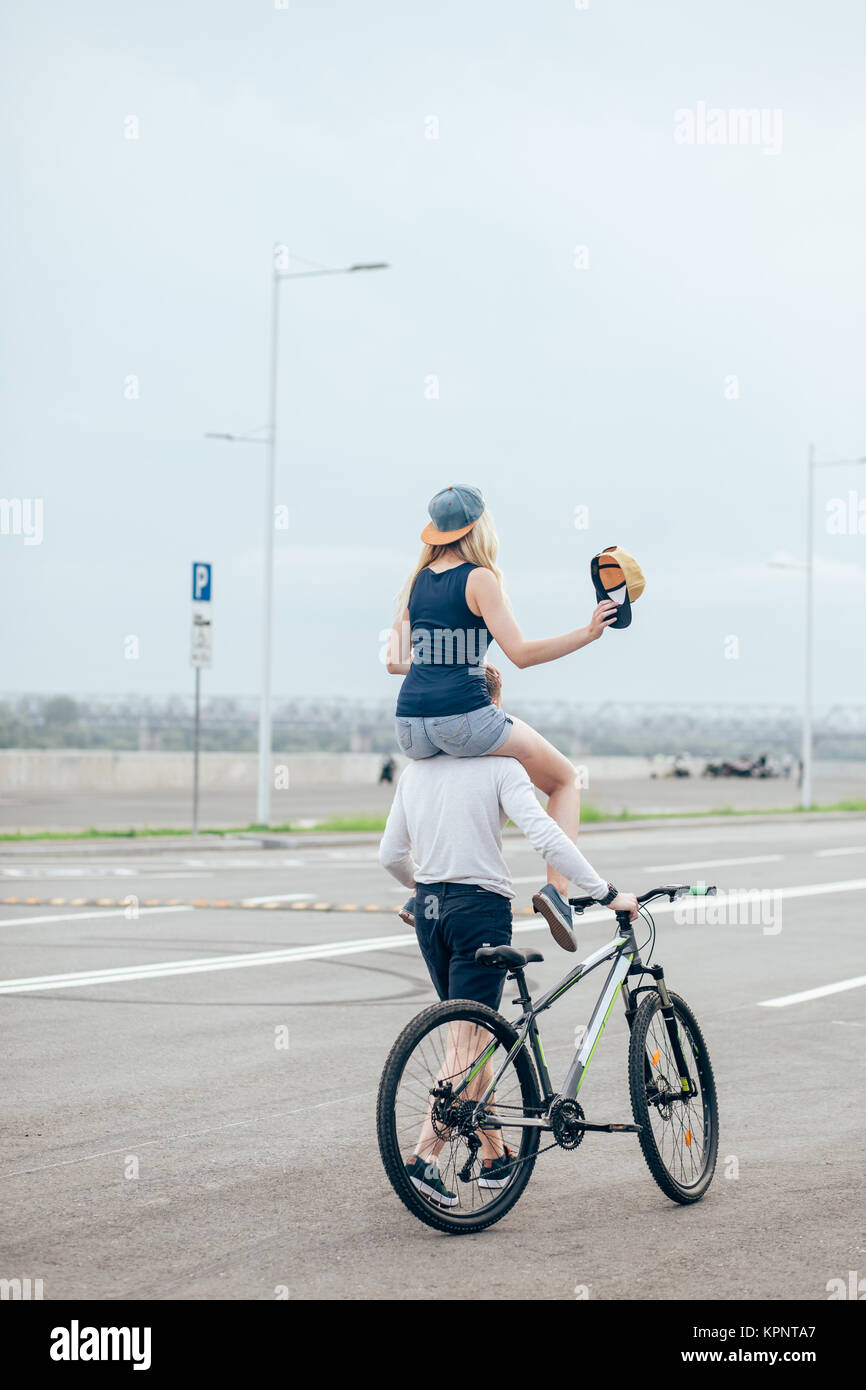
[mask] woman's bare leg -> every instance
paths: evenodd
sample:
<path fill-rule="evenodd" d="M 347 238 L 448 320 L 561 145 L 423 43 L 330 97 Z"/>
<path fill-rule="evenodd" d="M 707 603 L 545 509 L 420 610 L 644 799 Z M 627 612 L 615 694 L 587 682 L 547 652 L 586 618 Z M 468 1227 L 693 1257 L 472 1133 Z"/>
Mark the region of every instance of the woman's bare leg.
<path fill-rule="evenodd" d="M 520 719 L 514 718 L 512 730 L 507 740 L 489 756 L 510 756 L 516 758 L 524 767 L 534 785 L 548 797 L 547 811 L 573 842 L 577 840 L 580 817 L 580 795 L 576 773 L 572 763 L 540 734 Z M 568 891 L 568 879 L 548 865 L 547 879 L 564 897 Z"/>

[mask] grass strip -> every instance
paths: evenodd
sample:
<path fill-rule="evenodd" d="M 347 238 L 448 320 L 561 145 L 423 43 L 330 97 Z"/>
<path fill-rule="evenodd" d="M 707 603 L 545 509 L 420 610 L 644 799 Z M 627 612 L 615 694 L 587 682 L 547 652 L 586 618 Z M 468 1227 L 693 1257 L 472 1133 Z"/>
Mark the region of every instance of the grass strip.
<path fill-rule="evenodd" d="M 624 808 L 618 812 L 606 812 L 587 802 L 581 808 L 581 823 L 636 822 L 663 819 L 693 819 L 723 816 L 784 815 L 830 812 L 866 813 L 866 799 L 855 798 L 822 805 L 764 808 L 738 809 L 729 806 L 703 811 L 634 812 Z M 384 830 L 386 817 L 380 813 L 344 817 L 335 817 L 311 824 L 298 825 L 290 823 L 268 826 L 253 823 L 245 826 L 223 829 L 201 829 L 199 835 L 212 838 L 233 837 L 245 834 L 307 834 L 351 832 L 379 833 Z M 0 842 L 115 840 L 147 839 L 165 837 L 193 837 L 190 828 L 139 828 L 102 830 L 92 827 L 85 830 L 14 832 L 0 832 Z"/>

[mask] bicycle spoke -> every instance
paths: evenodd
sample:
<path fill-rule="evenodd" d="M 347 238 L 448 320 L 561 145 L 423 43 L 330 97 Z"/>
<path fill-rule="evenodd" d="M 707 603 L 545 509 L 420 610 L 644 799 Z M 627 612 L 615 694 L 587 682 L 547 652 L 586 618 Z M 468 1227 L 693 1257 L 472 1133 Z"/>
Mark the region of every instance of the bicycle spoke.
<path fill-rule="evenodd" d="M 648 1091 L 651 1130 L 661 1159 L 673 1179 L 684 1188 L 694 1185 L 702 1178 L 706 1161 L 708 1136 L 708 1114 L 701 1084 L 699 1061 L 694 1039 L 686 1021 L 676 1014 L 680 1040 L 696 1094 L 684 1100 L 679 1099 L 681 1083 L 679 1069 L 664 1020 L 659 1009 L 650 1020 L 646 1036 L 644 1072 L 659 1094 L 671 1093 L 677 1097 L 665 1103 Z"/>
<path fill-rule="evenodd" d="M 522 1089 L 513 1062 L 506 1069 L 485 1106 L 486 1113 L 498 1119 L 500 1128 L 469 1127 L 469 1134 L 446 1129 L 433 1115 L 434 1100 L 444 1100 L 448 1085 L 453 1092 L 465 1085 L 455 1103 L 463 1124 L 468 1124 L 469 1107 L 485 1092 L 505 1057 L 499 1040 L 479 1023 L 452 1021 L 431 1029 L 417 1042 L 403 1069 L 394 1104 L 395 1131 L 405 1159 L 423 1148 L 423 1158 L 435 1158 L 443 1187 L 458 1200 L 446 1209 L 454 1216 L 472 1215 L 499 1197 L 503 1187 L 482 1187 L 478 1181 L 484 1177 L 483 1159 L 502 1156 L 506 1144 L 515 1157 L 530 1150 L 526 1130 L 508 1123 L 509 1113 L 523 1116 Z M 479 1067 L 492 1042 L 496 1044 L 496 1052 Z M 470 1160 L 468 1179 L 460 1178 Z"/>

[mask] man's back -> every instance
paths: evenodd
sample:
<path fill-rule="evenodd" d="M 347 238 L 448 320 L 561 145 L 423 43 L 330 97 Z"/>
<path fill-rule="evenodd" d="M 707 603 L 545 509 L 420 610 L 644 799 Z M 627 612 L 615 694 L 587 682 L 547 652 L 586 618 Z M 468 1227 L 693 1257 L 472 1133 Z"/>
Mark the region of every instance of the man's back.
<path fill-rule="evenodd" d="M 455 758 L 443 754 L 410 763 L 401 775 L 380 849 L 380 862 L 404 884 L 438 882 L 472 884 L 509 898 L 514 896 L 510 874 L 502 853 L 501 830 L 507 819 L 512 819 L 540 853 L 588 893 L 607 887 L 564 833 L 539 805 L 524 767 L 513 758 L 493 755 L 475 758 Z"/>
<path fill-rule="evenodd" d="M 501 850 L 501 829 L 507 818 L 500 804 L 500 787 L 511 768 L 526 775 L 515 759 L 495 757 L 457 759 L 442 755 L 409 764 L 400 777 L 398 789 L 419 881 L 443 881 L 474 884 L 511 897 L 510 878 Z"/>

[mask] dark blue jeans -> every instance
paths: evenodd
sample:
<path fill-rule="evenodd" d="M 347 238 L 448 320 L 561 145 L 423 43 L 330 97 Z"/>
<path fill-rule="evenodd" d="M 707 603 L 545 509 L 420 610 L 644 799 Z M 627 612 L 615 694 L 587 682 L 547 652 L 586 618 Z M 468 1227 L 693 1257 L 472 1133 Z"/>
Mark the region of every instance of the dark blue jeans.
<path fill-rule="evenodd" d="M 505 970 L 476 964 L 474 951 L 483 946 L 510 945 L 512 933 L 511 899 L 473 885 L 450 883 L 419 883 L 415 900 L 415 929 L 421 951 L 440 1000 L 463 998 L 478 1001 L 498 1010 L 505 982 Z"/>

